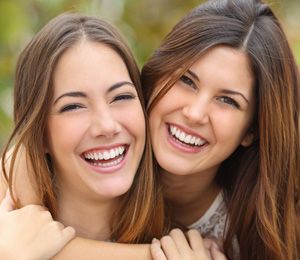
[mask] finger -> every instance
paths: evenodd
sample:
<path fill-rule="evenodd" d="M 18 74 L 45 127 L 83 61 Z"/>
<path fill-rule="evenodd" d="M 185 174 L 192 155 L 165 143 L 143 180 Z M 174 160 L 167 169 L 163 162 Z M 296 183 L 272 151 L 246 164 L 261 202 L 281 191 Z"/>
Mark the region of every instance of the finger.
<path fill-rule="evenodd" d="M 173 240 L 176 245 L 177 249 L 181 255 L 187 255 L 190 253 L 191 249 L 191 248 L 187 239 L 184 233 L 179 229 L 173 229 L 170 233 L 169 235 L 173 238 Z"/>
<path fill-rule="evenodd" d="M 150 249 L 152 257 L 153 260 L 167 260 L 167 259 L 161 247 L 160 241 L 159 240 L 154 238 L 152 241 L 151 246 L 150 244 Z"/>
<path fill-rule="evenodd" d="M 197 230 L 193 229 L 194 230 L 189 230 L 187 233 L 187 235 L 189 239 L 190 245 L 195 254 L 200 258 L 198 259 L 211 259 L 210 251 L 209 249 L 209 245 L 206 245 L 206 242 L 203 240 L 201 235 Z"/>
<path fill-rule="evenodd" d="M 44 220 L 51 221 L 53 220 L 53 218 L 50 212 L 49 211 L 42 208 L 41 213 L 43 217 Z"/>
<path fill-rule="evenodd" d="M 210 250 L 212 245 L 212 241 L 210 239 L 204 238 L 203 241 L 204 247 L 208 250 Z"/>
<path fill-rule="evenodd" d="M 70 226 L 67 227 L 62 230 L 63 237 L 62 235 L 62 243 L 65 244 L 69 242 L 69 241 L 75 237 L 76 233 L 74 228 Z"/>
<path fill-rule="evenodd" d="M 9 190 L 7 190 L 5 196 L 0 204 L 0 213 L 7 212 L 11 211 L 15 209 L 13 200 L 12 200 Z"/>
<path fill-rule="evenodd" d="M 217 245 L 213 243 L 210 250 L 211 258 L 214 260 L 227 260 L 226 256 L 220 251 Z"/>
<path fill-rule="evenodd" d="M 188 237 L 191 248 L 197 250 L 205 250 L 206 246 L 205 248 L 204 242 L 199 231 L 195 230 L 196 229 L 192 229 L 187 232 L 187 237 Z"/>
<path fill-rule="evenodd" d="M 165 256 L 169 259 L 175 260 L 176 259 L 180 259 L 180 254 L 176 245 L 172 237 L 170 236 L 165 236 L 160 239 L 161 246 L 162 250 L 163 249 Z"/>

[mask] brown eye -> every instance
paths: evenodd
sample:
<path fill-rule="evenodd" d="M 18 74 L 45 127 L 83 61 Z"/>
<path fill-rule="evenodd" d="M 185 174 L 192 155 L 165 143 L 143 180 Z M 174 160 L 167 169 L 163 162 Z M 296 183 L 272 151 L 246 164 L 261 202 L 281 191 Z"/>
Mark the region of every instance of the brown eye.
<path fill-rule="evenodd" d="M 227 104 L 235 108 L 240 108 L 240 105 L 233 99 L 229 97 L 225 96 L 220 96 L 222 97 L 218 97 L 218 100 L 223 103 Z"/>
<path fill-rule="evenodd" d="M 61 108 L 59 112 L 61 113 L 70 111 L 77 110 L 84 107 L 80 106 L 82 105 L 76 104 L 69 104 L 71 105 L 67 105 L 62 108 Z"/>
<path fill-rule="evenodd" d="M 180 81 L 182 82 L 189 87 L 194 88 L 192 89 L 196 89 L 197 88 L 193 80 L 189 77 L 185 75 L 183 75 L 180 77 Z"/>
<path fill-rule="evenodd" d="M 118 101 L 122 101 L 131 100 L 136 98 L 136 96 L 132 94 L 119 94 L 121 95 L 117 95 L 116 98 L 115 96 L 112 102 Z"/>

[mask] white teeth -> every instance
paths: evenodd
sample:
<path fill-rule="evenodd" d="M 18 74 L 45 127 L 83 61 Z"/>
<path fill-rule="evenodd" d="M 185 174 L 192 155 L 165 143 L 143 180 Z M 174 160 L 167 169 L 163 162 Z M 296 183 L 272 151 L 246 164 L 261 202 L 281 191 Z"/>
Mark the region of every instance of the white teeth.
<path fill-rule="evenodd" d="M 199 146 L 203 145 L 206 141 L 198 137 L 194 136 L 191 135 L 186 133 L 174 126 L 172 126 L 170 125 L 169 129 L 172 136 L 176 137 L 178 139 L 182 142 L 192 145 Z"/>
<path fill-rule="evenodd" d="M 192 135 L 189 135 L 185 137 L 184 142 L 186 143 L 190 143 L 192 137 L 190 136 Z"/>
<path fill-rule="evenodd" d="M 106 151 L 103 153 L 104 160 L 108 160 L 110 157 L 110 153 Z"/>
<path fill-rule="evenodd" d="M 110 150 L 110 158 L 114 158 L 116 155 L 115 151 L 114 150 Z"/>
<path fill-rule="evenodd" d="M 93 165 L 101 167 L 109 167 L 114 166 L 118 164 L 122 161 L 123 157 L 121 157 L 111 162 L 104 162 L 106 163 L 98 162 L 94 162 Z"/>
<path fill-rule="evenodd" d="M 175 135 L 177 128 L 175 127 L 171 127 L 170 130 L 171 130 L 171 134 L 174 135 Z"/>
<path fill-rule="evenodd" d="M 125 147 L 123 146 L 119 146 L 119 147 L 104 151 L 100 152 L 98 151 L 97 153 L 96 151 L 94 152 L 85 153 L 84 156 L 86 159 L 95 160 L 107 160 L 112 159 L 123 154 L 125 150 Z"/>
<path fill-rule="evenodd" d="M 184 141 L 186 136 L 185 133 L 181 132 L 179 138 L 180 141 Z"/>
<path fill-rule="evenodd" d="M 196 137 L 192 137 L 190 141 L 191 144 L 195 143 Z"/>

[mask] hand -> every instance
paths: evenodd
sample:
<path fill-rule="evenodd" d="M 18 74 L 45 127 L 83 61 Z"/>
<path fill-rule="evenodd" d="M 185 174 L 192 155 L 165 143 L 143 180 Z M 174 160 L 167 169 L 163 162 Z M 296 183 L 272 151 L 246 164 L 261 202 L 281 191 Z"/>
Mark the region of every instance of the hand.
<path fill-rule="evenodd" d="M 59 252 L 75 235 L 75 230 L 71 227 L 64 228 L 62 224 L 56 221 L 53 221 L 51 214 L 43 206 L 33 205 L 26 206 L 20 209 L 14 210 L 12 199 L 7 192 L 6 196 L 0 204 L 0 258 L 8 260 L 26 259 L 35 260 L 49 259 Z"/>
<path fill-rule="evenodd" d="M 216 241 L 212 237 L 211 239 L 205 238 L 204 237 L 203 242 L 205 247 L 210 254 L 211 259 L 214 260 L 225 260 L 227 259 L 223 253 L 223 252 L 222 248 L 221 250 L 220 241 Z"/>
<path fill-rule="evenodd" d="M 150 248 L 153 260 L 168 260 L 166 259 L 175 260 L 186 260 L 184 259 L 193 260 L 226 260 L 225 256 L 216 246 L 213 241 L 209 241 L 205 244 L 200 234 L 197 230 L 189 230 L 186 235 L 182 231 L 178 229 L 172 230 L 168 236 L 164 236 L 160 241 L 156 239 L 153 241 Z"/>

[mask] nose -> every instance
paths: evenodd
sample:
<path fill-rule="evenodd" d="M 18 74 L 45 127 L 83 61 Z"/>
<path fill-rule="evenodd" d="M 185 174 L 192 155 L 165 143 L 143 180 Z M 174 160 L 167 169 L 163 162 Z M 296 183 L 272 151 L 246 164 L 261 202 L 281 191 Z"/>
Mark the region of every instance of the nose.
<path fill-rule="evenodd" d="M 205 124 L 209 122 L 209 102 L 204 98 L 206 97 L 201 97 L 197 96 L 192 99 L 188 100 L 184 107 L 183 106 L 182 112 L 186 119 L 190 122 L 196 124 Z"/>
<path fill-rule="evenodd" d="M 108 107 L 103 107 L 103 105 L 99 111 L 95 111 L 93 112 L 90 124 L 90 132 L 94 137 L 103 136 L 109 138 L 116 136 L 121 130 L 121 126 L 120 124 Z"/>

